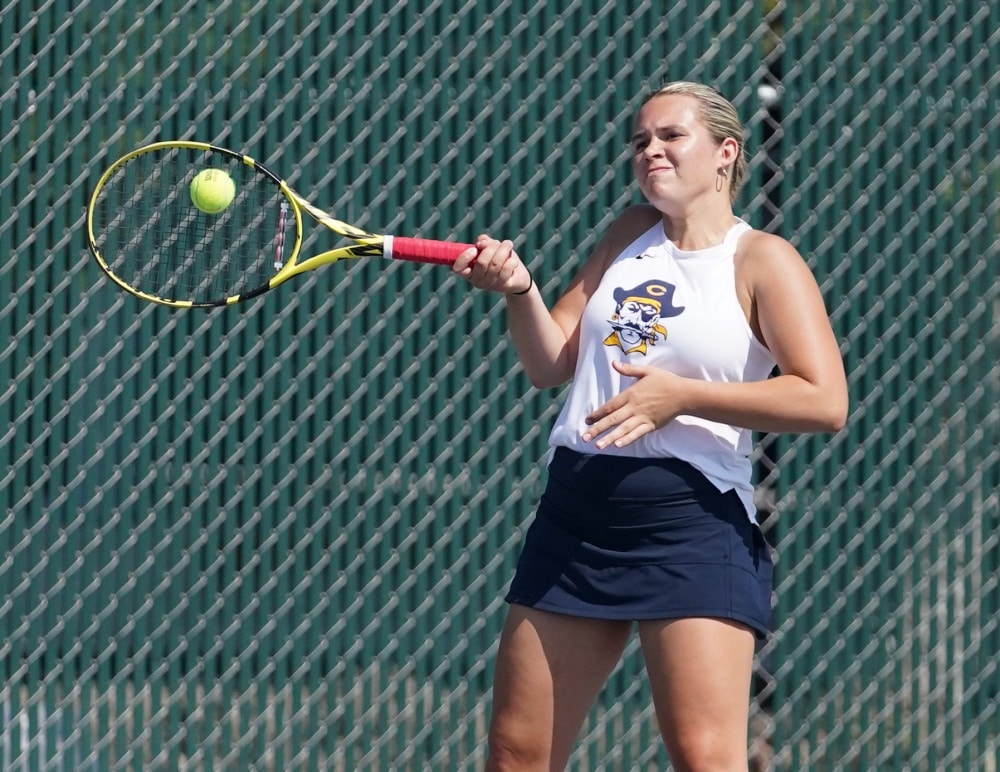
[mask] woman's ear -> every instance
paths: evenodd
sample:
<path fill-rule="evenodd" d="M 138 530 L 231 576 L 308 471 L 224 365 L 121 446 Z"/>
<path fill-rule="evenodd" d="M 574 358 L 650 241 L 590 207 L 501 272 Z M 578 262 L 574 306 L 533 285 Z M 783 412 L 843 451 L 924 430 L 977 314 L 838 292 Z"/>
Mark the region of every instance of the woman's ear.
<path fill-rule="evenodd" d="M 735 139 L 731 137 L 726 137 L 719 146 L 720 161 L 720 165 L 729 168 L 735 163 L 739 155 L 739 145 Z"/>

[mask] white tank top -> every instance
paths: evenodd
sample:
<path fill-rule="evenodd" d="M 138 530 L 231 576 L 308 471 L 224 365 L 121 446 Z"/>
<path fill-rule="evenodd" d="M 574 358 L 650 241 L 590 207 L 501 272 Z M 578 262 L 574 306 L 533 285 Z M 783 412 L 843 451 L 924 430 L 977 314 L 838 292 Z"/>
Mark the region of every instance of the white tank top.
<path fill-rule="evenodd" d="M 738 238 L 751 227 L 738 219 L 719 245 L 696 251 L 680 251 L 667 238 L 660 222 L 628 246 L 610 265 L 583 313 L 575 375 L 566 393 L 566 401 L 549 437 L 550 445 L 567 447 L 585 454 L 604 453 L 634 457 L 674 457 L 692 464 L 722 492 L 736 489 L 751 519 L 755 520 L 751 466 L 752 432 L 743 428 L 683 415 L 621 449 L 611 446 L 600 451 L 582 439 L 587 415 L 635 381 L 612 369 L 612 360 L 661 367 L 684 377 L 714 382 L 760 381 L 768 378 L 776 363 L 770 353 L 754 336 L 736 295 L 734 257 Z"/>

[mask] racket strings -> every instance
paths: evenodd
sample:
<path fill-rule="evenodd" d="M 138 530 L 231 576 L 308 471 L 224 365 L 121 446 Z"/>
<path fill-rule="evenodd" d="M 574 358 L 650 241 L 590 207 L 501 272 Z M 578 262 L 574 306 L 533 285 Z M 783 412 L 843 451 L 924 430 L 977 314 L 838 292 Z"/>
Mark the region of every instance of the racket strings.
<path fill-rule="evenodd" d="M 104 184 L 95 205 L 95 242 L 107 266 L 120 280 L 144 293 L 171 300 L 211 303 L 265 287 L 276 272 L 276 264 L 290 253 L 296 235 L 294 217 L 281 215 L 281 206 L 288 203 L 277 184 L 236 158 L 201 149 L 172 148 L 139 154 L 120 167 Z M 188 188 L 195 175 L 207 168 L 223 169 L 235 182 L 236 194 L 231 204 L 218 214 L 208 214 L 194 207 Z"/>

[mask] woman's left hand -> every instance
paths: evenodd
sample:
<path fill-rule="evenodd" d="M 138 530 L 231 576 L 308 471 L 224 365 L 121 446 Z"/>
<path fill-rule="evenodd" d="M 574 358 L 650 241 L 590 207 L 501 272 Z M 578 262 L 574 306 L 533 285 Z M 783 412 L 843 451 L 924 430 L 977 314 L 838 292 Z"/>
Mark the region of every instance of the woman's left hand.
<path fill-rule="evenodd" d="M 623 375 L 636 378 L 636 382 L 593 411 L 586 419 L 589 428 L 583 435 L 584 441 L 589 442 L 595 438 L 597 450 L 613 444 L 617 447 L 626 446 L 645 434 L 663 426 L 682 412 L 681 393 L 684 379 L 661 368 L 626 363 L 614 361 L 612 366 Z"/>

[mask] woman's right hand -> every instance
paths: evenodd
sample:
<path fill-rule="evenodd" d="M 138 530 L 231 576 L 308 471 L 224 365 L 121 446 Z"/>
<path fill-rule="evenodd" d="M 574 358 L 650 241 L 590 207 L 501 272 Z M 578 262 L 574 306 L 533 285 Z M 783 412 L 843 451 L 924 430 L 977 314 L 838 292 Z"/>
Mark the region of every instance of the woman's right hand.
<path fill-rule="evenodd" d="M 522 293 L 531 287 L 532 280 L 529 272 L 514 249 L 511 240 L 498 241 L 484 234 L 477 237 L 474 249 L 469 249 L 462 253 L 453 265 L 453 272 L 469 281 L 475 287 L 508 295 Z"/>

